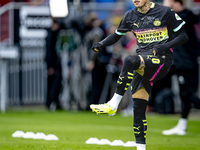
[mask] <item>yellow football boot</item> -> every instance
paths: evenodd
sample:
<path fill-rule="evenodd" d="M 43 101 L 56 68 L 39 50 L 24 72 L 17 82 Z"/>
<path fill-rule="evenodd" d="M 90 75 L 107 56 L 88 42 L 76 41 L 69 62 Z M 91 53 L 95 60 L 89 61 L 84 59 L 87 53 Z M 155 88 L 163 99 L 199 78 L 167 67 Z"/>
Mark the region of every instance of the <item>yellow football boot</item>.
<path fill-rule="evenodd" d="M 110 106 L 106 103 L 107 104 L 98 104 L 100 105 L 91 104 L 90 107 L 92 110 L 92 111 L 97 113 L 98 114 L 108 114 L 108 116 L 114 116 L 116 114 L 117 110 L 117 109 L 113 111 Z"/>

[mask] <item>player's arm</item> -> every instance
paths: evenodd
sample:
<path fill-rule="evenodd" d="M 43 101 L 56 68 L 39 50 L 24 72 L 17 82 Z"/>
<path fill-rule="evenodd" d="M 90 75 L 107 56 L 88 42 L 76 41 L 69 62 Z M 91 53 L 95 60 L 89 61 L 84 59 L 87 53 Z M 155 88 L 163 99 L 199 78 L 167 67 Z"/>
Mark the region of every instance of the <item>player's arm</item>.
<path fill-rule="evenodd" d="M 183 43 L 187 42 L 188 38 L 187 34 L 183 26 L 182 28 L 178 30 L 176 35 L 177 35 L 174 39 L 166 43 L 157 45 L 153 48 L 157 54 L 161 54 L 166 50 L 170 48 L 176 47 L 183 44 Z"/>
<path fill-rule="evenodd" d="M 100 51 L 103 47 L 108 46 L 110 46 L 114 44 L 124 35 L 129 31 L 130 31 L 129 23 L 127 23 L 127 20 L 128 12 L 122 19 L 117 29 L 114 34 L 112 34 L 108 36 L 103 40 L 99 42 L 94 44 L 92 47 L 93 50 L 97 52 L 98 51 Z"/>
<path fill-rule="evenodd" d="M 98 51 L 100 51 L 103 47 L 112 45 L 116 43 L 123 35 L 119 35 L 115 33 L 113 34 L 108 36 L 103 40 L 99 42 L 94 44 L 92 47 L 93 50 L 97 52 Z"/>
<path fill-rule="evenodd" d="M 166 50 L 170 48 L 172 48 L 180 45 L 186 42 L 188 39 L 186 32 L 184 29 L 184 27 L 185 21 L 181 18 L 170 8 L 168 8 L 167 15 L 167 22 L 168 20 L 167 24 L 168 28 L 174 32 L 177 36 L 172 40 L 166 43 L 160 44 L 161 45 L 156 45 L 154 46 L 154 50 L 155 50 L 157 54 L 161 54 Z"/>

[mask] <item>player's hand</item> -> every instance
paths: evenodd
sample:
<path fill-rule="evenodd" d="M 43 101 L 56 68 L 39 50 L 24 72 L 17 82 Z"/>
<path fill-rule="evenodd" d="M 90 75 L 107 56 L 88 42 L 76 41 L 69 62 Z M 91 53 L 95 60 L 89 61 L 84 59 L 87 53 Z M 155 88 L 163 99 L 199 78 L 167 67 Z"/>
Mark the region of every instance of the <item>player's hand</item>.
<path fill-rule="evenodd" d="M 156 50 L 153 49 L 152 51 L 154 55 L 155 57 L 156 55 Z"/>
<path fill-rule="evenodd" d="M 166 48 L 162 45 L 155 45 L 152 50 L 152 51 L 154 55 L 154 56 L 159 55 L 164 55 L 164 52 Z"/>
<path fill-rule="evenodd" d="M 94 43 L 92 47 L 92 49 L 96 52 L 101 51 L 103 47 L 104 47 L 102 43 L 98 42 L 99 43 Z"/>

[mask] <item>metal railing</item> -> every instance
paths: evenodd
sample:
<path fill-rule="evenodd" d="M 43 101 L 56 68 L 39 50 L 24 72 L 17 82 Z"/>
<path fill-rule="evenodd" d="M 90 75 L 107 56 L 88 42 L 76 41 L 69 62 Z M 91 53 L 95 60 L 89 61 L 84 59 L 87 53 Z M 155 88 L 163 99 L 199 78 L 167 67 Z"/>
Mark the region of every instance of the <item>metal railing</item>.
<path fill-rule="evenodd" d="M 6 35 L 7 39 L 1 40 L 0 38 L 0 47 L 4 47 L 4 49 L 11 46 L 16 45 L 19 49 L 19 57 L 15 59 L 8 61 L 8 67 L 7 69 L 8 73 L 8 77 L 6 82 L 8 86 L 5 90 L 8 95 L 6 101 L 6 105 L 11 105 L 9 106 L 15 105 L 28 104 L 26 105 L 33 104 L 44 104 L 46 99 L 46 74 L 45 76 L 46 70 L 46 65 L 44 61 L 45 54 L 46 50 L 45 48 L 45 44 L 41 46 L 36 47 L 28 45 L 27 43 L 31 44 L 30 41 L 33 43 L 35 41 L 27 39 L 23 39 L 17 44 L 14 40 L 14 31 L 15 27 L 14 22 L 14 18 L 16 15 L 16 9 L 20 14 L 20 9 L 28 5 L 27 3 L 20 3 L 12 2 L 7 4 L 0 8 L 0 19 L 3 14 L 8 13 L 8 24 L 4 24 L 4 26 L 8 26 L 9 30 L 8 31 L 8 35 Z M 1 68 L 1 75 L 3 72 Z M 1 25 L 0 28 L 1 30 Z"/>

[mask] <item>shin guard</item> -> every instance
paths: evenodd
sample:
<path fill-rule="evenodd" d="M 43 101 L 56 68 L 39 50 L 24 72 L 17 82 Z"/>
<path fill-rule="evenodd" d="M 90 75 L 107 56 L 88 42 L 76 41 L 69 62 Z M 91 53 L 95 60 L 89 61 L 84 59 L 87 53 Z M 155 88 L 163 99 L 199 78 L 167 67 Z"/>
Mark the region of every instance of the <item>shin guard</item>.
<path fill-rule="evenodd" d="M 146 144 L 146 139 L 147 125 L 146 114 L 147 100 L 140 99 L 136 98 L 132 99 L 134 100 L 134 123 L 133 128 L 136 140 L 136 143 L 139 144 Z"/>

